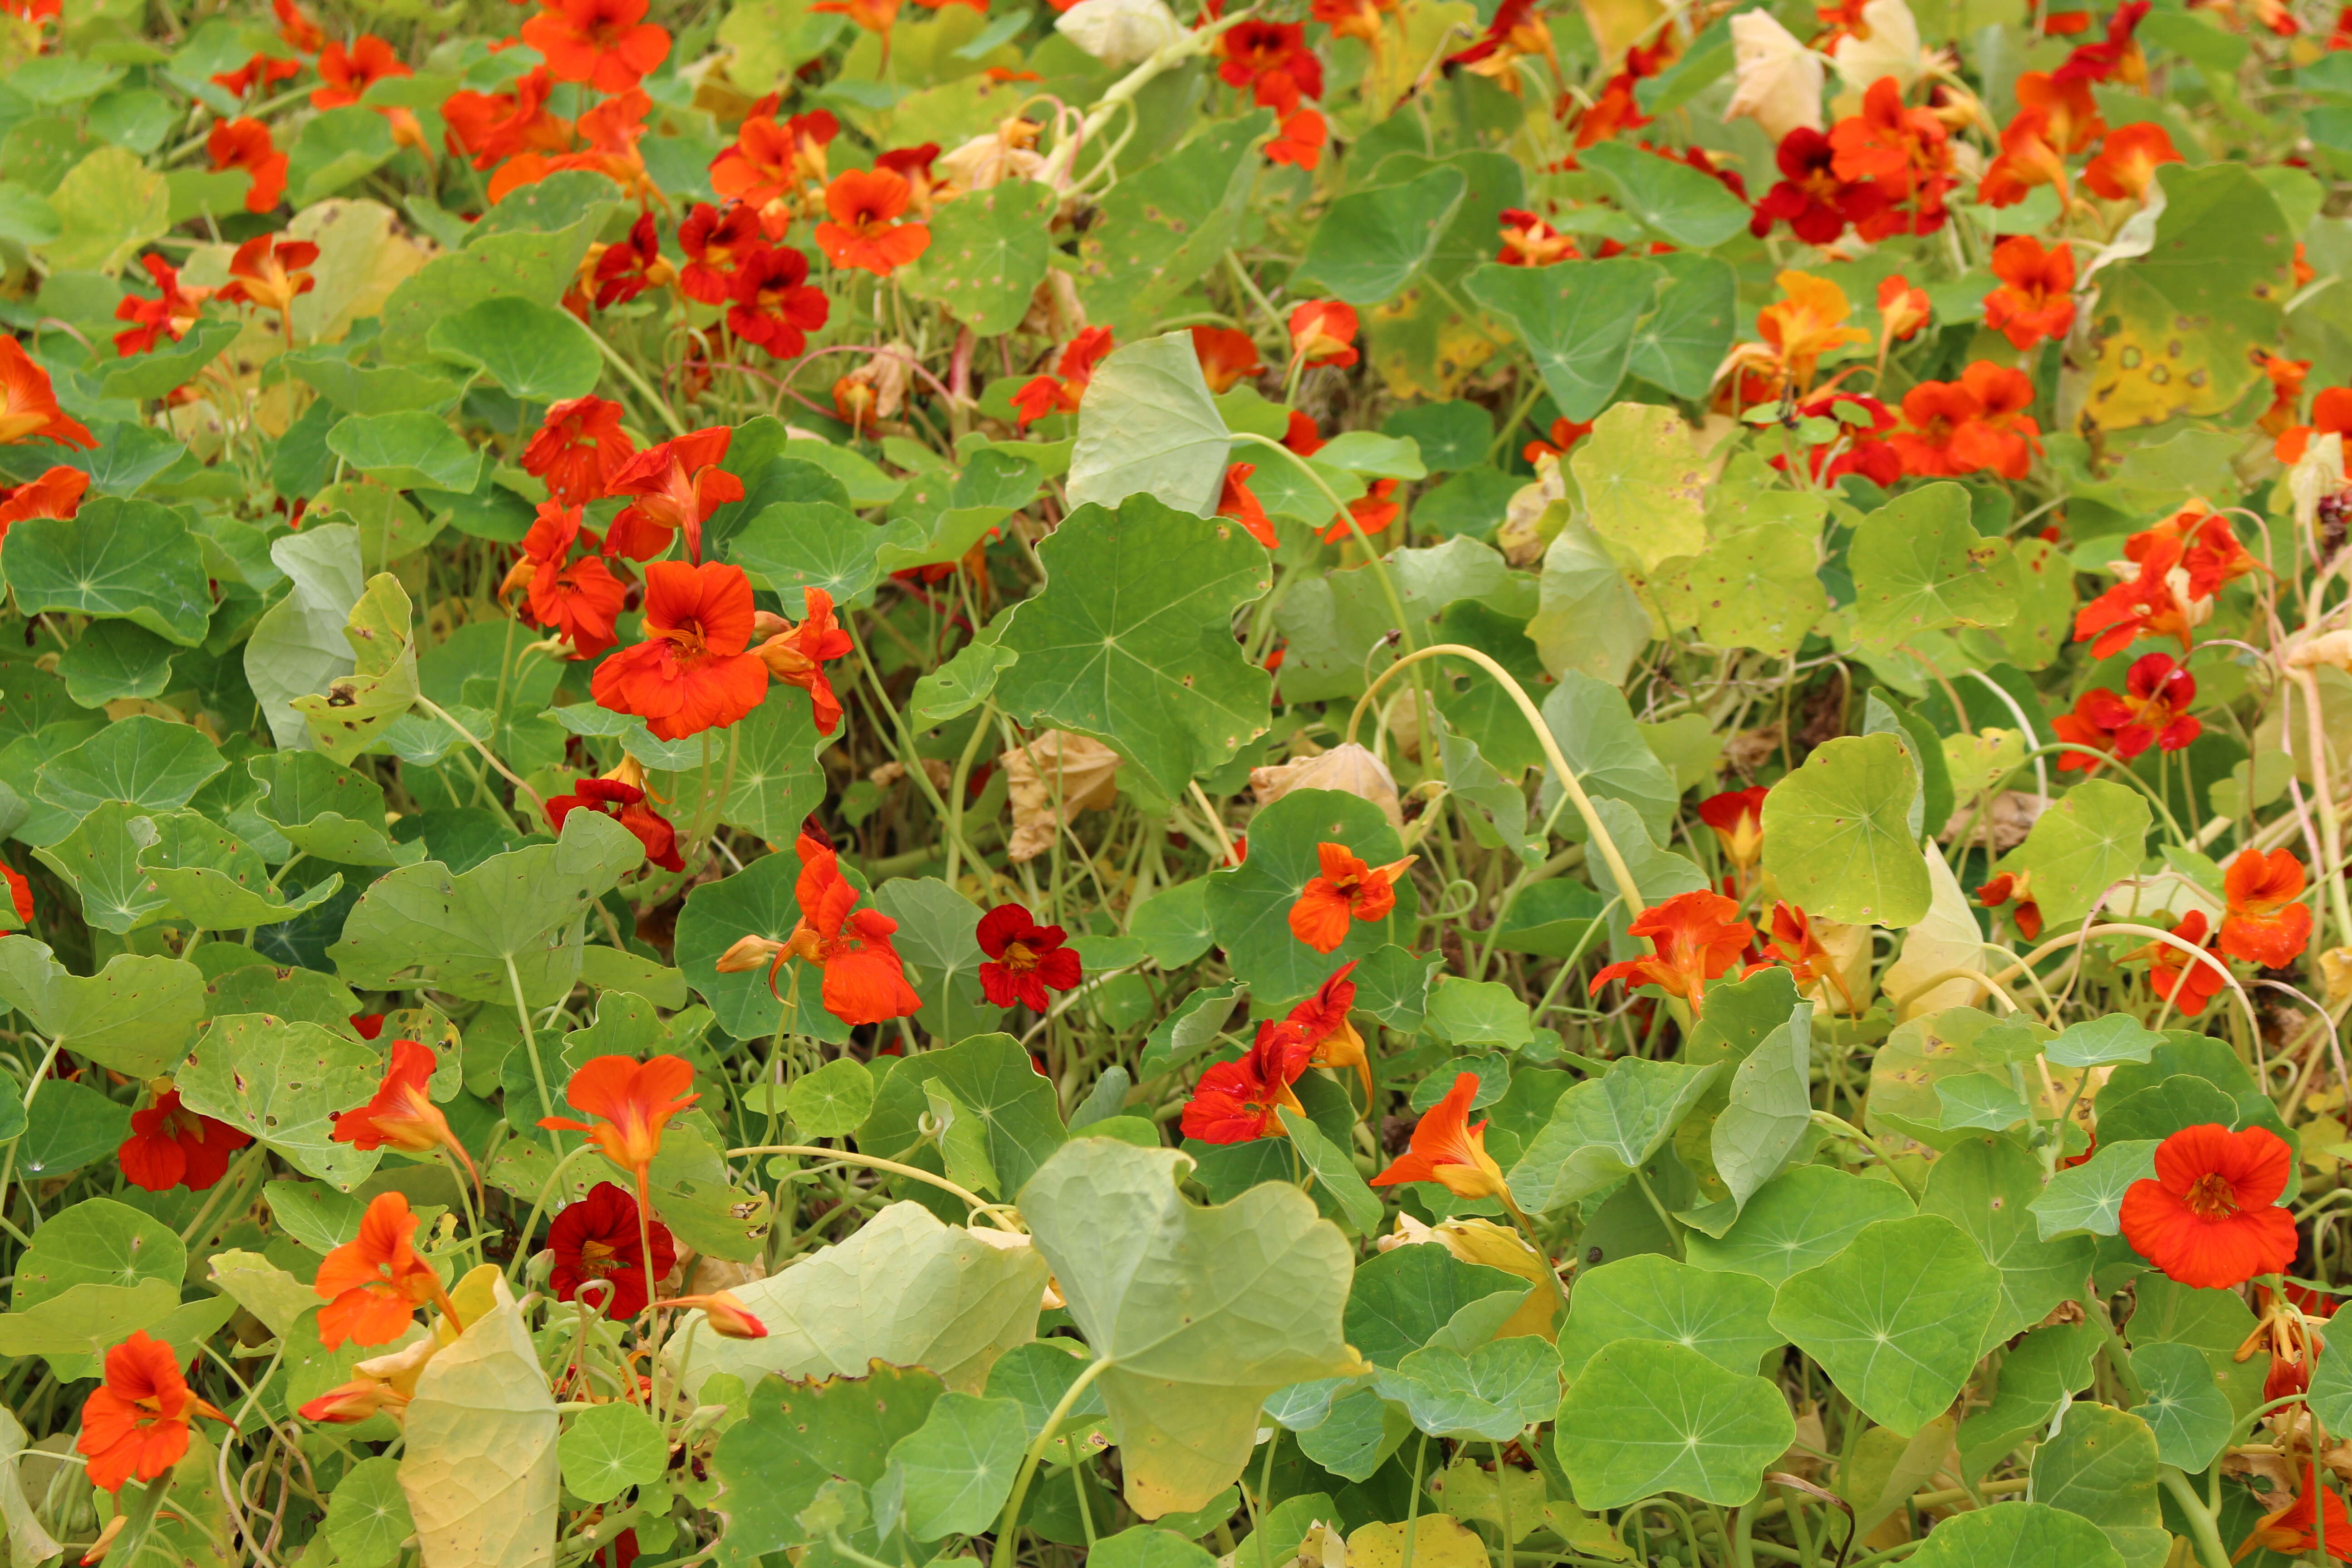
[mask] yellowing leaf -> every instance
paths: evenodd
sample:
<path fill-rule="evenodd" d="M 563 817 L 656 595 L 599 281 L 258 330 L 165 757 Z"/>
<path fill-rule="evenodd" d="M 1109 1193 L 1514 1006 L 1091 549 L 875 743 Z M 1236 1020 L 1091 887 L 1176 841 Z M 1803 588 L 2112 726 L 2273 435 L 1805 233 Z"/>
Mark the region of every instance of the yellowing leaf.
<path fill-rule="evenodd" d="M 405 1420 L 406 1447 L 400 1460 L 399 1478 L 416 1525 L 425 1568 L 525 1568 L 552 1561 L 555 1552 L 559 1477 L 557 1411 L 520 1308 L 501 1279 L 496 1287 L 497 1308 L 468 1325 L 455 1342 L 436 1354 L 420 1375 Z"/>

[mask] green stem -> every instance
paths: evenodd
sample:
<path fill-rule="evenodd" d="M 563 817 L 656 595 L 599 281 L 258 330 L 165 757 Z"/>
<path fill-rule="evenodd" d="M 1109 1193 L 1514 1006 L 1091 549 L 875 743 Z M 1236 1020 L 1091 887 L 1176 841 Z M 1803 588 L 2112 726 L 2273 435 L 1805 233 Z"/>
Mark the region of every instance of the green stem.
<path fill-rule="evenodd" d="M 646 401 L 662 418 L 674 437 L 687 434 L 686 427 L 667 399 L 644 377 L 642 374 L 601 336 L 592 330 L 583 328 L 609 364 Z"/>
<path fill-rule="evenodd" d="M 2205 1568 L 2230 1568 L 2230 1556 L 2220 1537 L 2216 1517 L 2190 1486 L 2177 1466 L 2160 1466 L 2160 1479 L 2186 1518 L 2198 1555 Z"/>
<path fill-rule="evenodd" d="M 1025 1494 L 1048 1442 L 1054 1438 L 1062 1422 L 1091 1383 L 1112 1364 L 1108 1359 L 1092 1361 L 1073 1382 L 1048 1415 L 1040 1432 L 1028 1447 L 1005 1506 L 998 1530 L 992 1559 L 992 1568 L 1013 1568 L 1017 1520 Z"/>
<path fill-rule="evenodd" d="M 543 1120 L 553 1116 L 553 1105 L 541 1060 L 538 1049 L 529 1007 L 512 954 L 508 954 L 504 961 Z M 560 1158 L 564 1152 L 560 1132 L 553 1129 L 543 1129 L 553 1152 Z"/>

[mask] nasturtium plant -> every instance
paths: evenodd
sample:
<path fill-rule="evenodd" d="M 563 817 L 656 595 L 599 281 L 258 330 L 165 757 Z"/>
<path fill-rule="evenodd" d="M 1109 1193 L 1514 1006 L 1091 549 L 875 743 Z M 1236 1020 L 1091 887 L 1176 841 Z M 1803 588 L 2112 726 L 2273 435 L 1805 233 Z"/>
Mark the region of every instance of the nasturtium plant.
<path fill-rule="evenodd" d="M 2315 5 L 1658 5 L 1646 0 L 930 0 L 0 5 L 0 1518 L 11 1562 L 373 1567 L 1234 1568 L 2264 1563 L 2343 1556 L 2352 1375 L 2333 1324 L 2347 1282 L 2352 699 L 2352 82 L 2345 18 Z"/>

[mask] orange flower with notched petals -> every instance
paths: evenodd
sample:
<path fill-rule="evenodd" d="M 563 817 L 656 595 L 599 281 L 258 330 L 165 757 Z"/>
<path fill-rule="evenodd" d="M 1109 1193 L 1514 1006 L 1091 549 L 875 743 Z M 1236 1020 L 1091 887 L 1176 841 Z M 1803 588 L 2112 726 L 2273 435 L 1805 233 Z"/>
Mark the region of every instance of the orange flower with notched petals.
<path fill-rule="evenodd" d="M 543 1116 L 537 1124 L 542 1128 L 587 1133 L 610 1163 L 634 1173 L 640 1207 L 646 1205 L 649 1166 L 659 1152 L 665 1126 L 701 1098 L 690 1090 L 694 1071 L 690 1063 L 674 1055 L 657 1055 L 641 1063 L 625 1055 L 599 1056 L 583 1064 L 565 1086 L 564 1100 L 593 1121 Z"/>
<path fill-rule="evenodd" d="M 1771 918 L 1771 942 L 1762 949 L 1767 957 L 1785 963 L 1801 987 L 1824 983 L 1835 990 L 1846 1012 L 1858 1014 L 1859 1010 L 1834 958 L 1814 934 L 1809 914 L 1800 907 L 1782 900 L 1776 902 Z"/>
<path fill-rule="evenodd" d="M 2125 1194 L 2118 1216 L 2124 1239 L 2173 1281 L 2197 1289 L 2232 1289 L 2259 1275 L 2281 1272 L 2293 1263 L 2299 1243 L 2292 1212 L 2276 1205 L 2294 1170 L 2294 1151 L 2273 1132 L 2258 1126 L 2233 1131 L 2216 1123 L 2185 1128 L 2165 1139 L 2155 1152 L 2155 1175 L 2134 1183 Z"/>
<path fill-rule="evenodd" d="M 2018 370 L 1979 360 L 1967 367 L 1958 382 L 1920 382 L 1905 394 L 1902 407 L 1906 428 L 1887 437 L 1906 474 L 1919 477 L 1954 477 L 1988 469 L 2005 479 L 2023 479 L 2039 443 L 2040 426 L 2024 412 L 2032 404 L 2032 381 Z"/>
<path fill-rule="evenodd" d="M 2352 1513 L 2336 1492 L 2322 1482 L 2315 1458 L 2309 1480 L 2290 1500 L 2262 1516 L 2232 1559 L 2233 1563 L 2249 1555 L 2256 1547 L 2294 1559 L 2318 1549 L 2323 1527 L 2327 1555 L 2339 1562 L 2352 1563 Z"/>
<path fill-rule="evenodd" d="M 2079 79 L 2028 70 L 2018 77 L 2012 90 L 2021 109 L 2042 110 L 2045 117 L 2045 134 L 2051 146 L 2061 154 L 2076 154 L 2106 134 L 2107 129 L 2101 116 L 2089 83 Z"/>
<path fill-rule="evenodd" d="M 1463 1199 L 1498 1198 L 1509 1203 L 1508 1190 L 1498 1164 L 1484 1147 L 1484 1121 L 1470 1126 L 1467 1120 L 1481 1080 L 1475 1073 L 1461 1072 L 1445 1096 L 1423 1113 L 1412 1133 L 1408 1151 L 1370 1181 L 1374 1186 L 1412 1182 L 1434 1182 Z"/>
<path fill-rule="evenodd" d="M 1326 365 L 1343 368 L 1358 363 L 1359 354 L 1353 344 L 1360 326 L 1354 309 L 1336 300 L 1314 300 L 1297 306 L 1288 319 L 1293 355 L 1309 368 Z"/>
<path fill-rule="evenodd" d="M 1204 378 L 1212 393 L 1221 395 L 1244 379 L 1262 374 L 1265 368 L 1249 334 L 1235 329 L 1197 325 L 1189 330 Z"/>
<path fill-rule="evenodd" d="M 1790 382 L 1801 391 L 1810 387 L 1820 358 L 1841 348 L 1870 342 L 1869 331 L 1844 324 L 1851 309 L 1843 291 L 1832 280 L 1790 269 L 1780 273 L 1775 280 L 1784 298 L 1759 310 L 1758 332 L 1775 352 Z"/>
<path fill-rule="evenodd" d="M 16 337 L 0 332 L 0 446 L 43 438 L 63 446 L 94 449 L 98 441 L 86 427 L 61 412 L 48 372 L 34 363 Z"/>
<path fill-rule="evenodd" d="M 328 1303 L 319 1310 L 318 1324 L 323 1345 L 332 1351 L 347 1341 L 364 1346 L 385 1345 L 410 1328 L 415 1306 L 436 1302 L 454 1324 L 458 1319 L 433 1267 L 415 1252 L 410 1238 L 418 1222 L 401 1192 L 380 1194 L 369 1203 L 355 1239 L 331 1250 L 318 1270 L 313 1289 Z"/>
<path fill-rule="evenodd" d="M 116 1493 L 130 1480 L 156 1481 L 168 1475 L 188 1450 L 193 1419 L 199 1415 L 226 1423 L 227 1415 L 190 1391 L 171 1346 L 141 1330 L 106 1352 L 103 1383 L 86 1398 L 76 1450 L 88 1458 L 87 1475 L 92 1486 Z"/>
<path fill-rule="evenodd" d="M 633 497 L 634 503 L 616 515 L 607 531 L 606 551 L 631 560 L 647 560 L 668 547 L 672 534 L 683 531 L 689 562 L 699 562 L 702 526 L 719 506 L 742 500 L 746 492 L 740 478 L 719 468 L 731 443 L 732 430 L 724 425 L 699 429 L 651 447 L 614 468 L 607 482 L 607 494 Z"/>
<path fill-rule="evenodd" d="M 1328 139 L 1328 127 L 1322 114 L 1314 109 L 1303 107 L 1282 121 L 1277 134 L 1267 142 L 1262 151 L 1268 163 L 1293 166 L 1310 172 L 1318 168 Z"/>
<path fill-rule="evenodd" d="M 1981 908 L 1995 909 L 2012 904 L 2011 918 L 2020 934 L 2030 942 L 2038 938 L 2042 928 L 2042 916 L 2030 889 L 2030 872 L 2003 872 L 1976 889 L 1975 900 Z"/>
<path fill-rule="evenodd" d="M 1904 275 L 1896 274 L 1881 280 L 1876 298 L 1882 320 L 1883 338 L 1887 343 L 1912 339 L 1932 317 L 1931 302 L 1925 290 L 1911 285 Z"/>
<path fill-rule="evenodd" d="M 884 277 L 919 258 L 930 245 L 930 231 L 922 222 L 898 222 L 911 203 L 911 188 L 905 178 L 888 169 L 848 171 L 835 177 L 826 188 L 825 205 L 830 221 L 818 224 L 814 233 L 818 245 L 835 267 L 857 267 Z"/>
<path fill-rule="evenodd" d="M 553 77 L 542 64 L 513 82 L 506 92 L 492 93 L 467 90 L 455 93 L 443 102 L 441 112 L 456 148 L 472 154 L 475 168 L 485 171 L 524 153 L 561 153 L 572 147 L 572 123 L 544 108 L 555 84 Z"/>
<path fill-rule="evenodd" d="M 254 118 L 215 121 L 206 139 L 206 151 L 214 171 L 243 170 L 252 180 L 245 203 L 247 212 L 267 214 L 277 205 L 285 190 L 289 157 L 276 149 L 267 124 Z"/>
<path fill-rule="evenodd" d="M 573 545 L 583 537 L 579 506 L 566 508 L 552 501 L 543 502 L 521 545 L 523 554 L 499 586 L 500 596 L 519 589 L 527 590 L 526 606 L 532 622 L 572 644 L 572 659 L 593 658 L 614 645 L 616 618 L 625 600 L 626 589 L 593 550 L 577 560 L 571 559 Z"/>
<path fill-rule="evenodd" d="M 539 51 L 556 81 L 583 82 L 603 93 L 620 93 L 634 88 L 667 57 L 672 42 L 667 28 L 644 21 L 648 0 L 542 0 L 542 9 L 521 26 L 522 40 Z"/>
<path fill-rule="evenodd" d="M 814 587 L 803 588 L 804 619 L 797 626 L 764 611 L 755 616 L 754 636 L 763 638 L 753 651 L 775 680 L 804 689 L 811 698 L 814 723 L 820 733 L 831 735 L 845 712 L 824 668 L 824 663 L 845 657 L 855 647 L 849 635 L 835 619 L 835 606 L 828 592 Z"/>
<path fill-rule="evenodd" d="M 387 41 L 372 34 L 362 35 L 348 53 L 340 41 L 328 42 L 315 64 L 325 84 L 312 91 L 310 100 L 313 108 L 324 110 L 357 104 L 368 89 L 379 80 L 412 76 L 414 70 L 399 59 Z"/>
<path fill-rule="evenodd" d="M 1714 832 L 1724 853 L 1737 869 L 1744 871 L 1759 864 L 1763 835 L 1761 814 L 1769 789 L 1765 786 L 1754 786 L 1747 789 L 1719 793 L 1701 802 L 1696 809 L 1701 821 Z"/>
<path fill-rule="evenodd" d="M 552 500 L 574 509 L 607 494 L 611 477 L 635 453 L 635 444 L 622 429 L 623 409 L 618 404 L 591 395 L 551 404 L 520 457 L 523 469 L 546 483 Z"/>
<path fill-rule="evenodd" d="M 211 74 L 209 80 L 233 98 L 242 99 L 258 88 L 267 89 L 298 75 L 302 68 L 300 60 L 278 58 L 266 53 L 255 53 L 244 66 L 234 70 Z"/>
<path fill-rule="evenodd" d="M 5 540 L 6 530 L 16 522 L 36 518 L 70 519 L 75 516 L 90 480 L 87 471 L 55 465 L 33 479 L 14 487 L 0 488 L 0 540 Z"/>
<path fill-rule="evenodd" d="M 1984 324 L 2007 337 L 2012 346 L 2023 352 L 2046 339 L 2063 338 L 2074 324 L 2075 268 L 2071 248 L 2063 243 L 2046 249 L 2031 235 L 2014 235 L 2000 241 L 1994 249 L 1990 267 L 2003 285 L 1989 293 L 1984 301 Z"/>
<path fill-rule="evenodd" d="M 1288 926 L 1295 936 L 1319 953 L 1332 952 L 1347 940 L 1350 921 L 1374 922 L 1386 919 L 1395 905 L 1394 884 L 1419 858 L 1415 854 L 1374 868 L 1341 844 L 1326 841 L 1318 845 L 1319 874 L 1308 880 L 1289 910 Z"/>
<path fill-rule="evenodd" d="M 1358 991 L 1350 976 L 1357 963 L 1352 960 L 1327 978 L 1313 994 L 1289 1011 L 1287 1021 L 1299 1026 L 1311 1051 L 1309 1065 L 1336 1068 L 1354 1068 L 1363 1084 L 1368 1109 L 1373 1102 L 1374 1092 L 1365 1042 L 1349 1020 Z"/>
<path fill-rule="evenodd" d="M 1574 238 L 1562 233 L 1536 214 L 1519 209 L 1504 209 L 1498 216 L 1501 246 L 1496 259 L 1504 266 L 1543 267 L 1580 257 Z"/>
<path fill-rule="evenodd" d="M 2150 121 L 2122 126 L 2108 134 L 2100 151 L 2084 170 L 2084 184 L 2097 195 L 2111 200 L 2141 200 L 2153 182 L 2158 166 L 2184 161 L 2162 125 Z"/>
<path fill-rule="evenodd" d="M 735 723 L 757 708 L 768 690 L 769 671 L 759 657 L 748 651 L 756 615 L 749 580 L 740 566 L 712 563 L 697 566 L 669 560 L 652 564 L 646 572 L 645 641 L 609 657 L 595 670 L 590 685 L 596 702 L 609 710 L 643 716 L 655 737 L 676 741 Z"/>
<path fill-rule="evenodd" d="M 2311 425 L 2293 425 L 2279 435 L 2274 444 L 2274 454 L 2281 464 L 2294 464 L 2301 459 L 2313 437 L 2331 434 L 2352 437 L 2352 388 L 2332 387 L 2319 392 L 2313 402 Z"/>
<path fill-rule="evenodd" d="M 218 290 L 215 297 L 223 302 L 247 304 L 278 313 L 286 340 L 291 344 L 293 330 L 289 312 L 294 300 L 315 289 L 316 277 L 304 269 L 318 260 L 319 246 L 306 241 L 288 241 L 266 232 L 240 244 L 228 264 L 232 280 Z"/>
<path fill-rule="evenodd" d="M 1053 413 L 1076 414 L 1097 363 L 1112 351 L 1113 331 L 1107 327 L 1091 327 L 1083 330 L 1063 349 L 1054 375 L 1035 375 L 1013 395 L 1019 427 L 1023 428 Z"/>
<path fill-rule="evenodd" d="M 1322 530 L 1321 538 L 1327 542 L 1335 542 L 1350 537 L 1358 531 L 1369 535 L 1380 532 L 1395 521 L 1402 513 L 1402 504 L 1391 500 L 1400 482 L 1392 479 L 1375 479 L 1369 485 L 1365 495 L 1349 502 L 1346 515 Z"/>
<path fill-rule="evenodd" d="M 1654 952 L 1651 957 L 1619 962 L 1603 968 L 1591 983 L 1588 994 L 1595 994 L 1612 980 L 1623 979 L 1631 987 L 1652 984 L 1696 1006 L 1701 1002 L 1706 984 L 1727 972 L 1754 938 L 1754 930 L 1747 921 L 1735 920 L 1739 908 L 1733 900 L 1704 890 L 1682 894 L 1643 910 L 1629 925 L 1630 934 L 1649 940 Z"/>
<path fill-rule="evenodd" d="M 823 970 L 822 1005 L 836 1018 L 847 1025 L 877 1024 L 917 1012 L 922 1002 L 905 979 L 903 963 L 890 941 L 898 923 L 877 909 L 856 909 L 860 895 L 840 873 L 835 850 L 805 832 L 794 843 L 803 868 L 794 888 L 801 918 L 783 950 Z"/>
<path fill-rule="evenodd" d="M 2169 933 L 2196 950 L 2196 957 L 2169 942 L 2154 942 L 2122 956 L 2121 962 L 2147 961 L 2150 965 L 2149 983 L 2158 994 L 2168 1000 L 2185 1017 L 2200 1016 L 2209 1001 L 2230 983 L 2227 971 L 2210 953 L 2208 921 L 2203 910 L 2191 909 Z"/>
<path fill-rule="evenodd" d="M 1244 463 L 1230 464 L 1223 478 L 1215 514 L 1233 519 L 1259 543 L 1270 550 L 1277 548 L 1280 542 L 1265 510 L 1246 483 L 1256 470 L 1256 465 Z"/>
<path fill-rule="evenodd" d="M 2227 905 L 2217 944 L 2223 954 L 2273 968 L 2284 968 L 2306 948 L 2313 928 L 2312 910 L 2299 900 L 2306 883 L 2305 868 L 2292 851 L 2280 847 L 2266 854 L 2250 848 L 2240 853 L 2226 869 L 2224 884 Z"/>
<path fill-rule="evenodd" d="M 415 1040 L 403 1039 L 393 1042 L 387 1069 L 373 1097 L 363 1106 L 335 1117 L 331 1140 L 367 1152 L 388 1144 L 411 1152 L 426 1153 L 439 1148 L 449 1148 L 471 1173 L 473 1164 L 439 1108 L 433 1103 L 427 1089 L 438 1061 L 431 1047 Z"/>
<path fill-rule="evenodd" d="M 1988 166 L 1979 184 L 1978 200 L 1987 206 L 2004 207 L 2021 202 L 2036 185 L 2052 184 L 2058 190 L 2062 203 L 2071 199 L 2071 189 L 2063 157 L 2052 142 L 2051 115 L 2043 109 L 2022 109 L 2001 133 L 2000 155 Z"/>
<path fill-rule="evenodd" d="M 181 285 L 177 269 L 159 256 L 150 253 L 140 259 L 159 290 L 159 298 L 152 300 L 128 294 L 116 305 L 115 319 L 136 323 L 113 337 L 119 355 L 125 357 L 152 352 L 165 337 L 178 342 L 198 319 L 200 304 L 213 293 L 209 288 Z"/>
<path fill-rule="evenodd" d="M 2288 359 L 2257 351 L 2257 360 L 2271 384 L 2273 401 L 2258 421 L 2258 427 L 2275 439 L 2294 426 L 2305 382 L 2312 366 L 2312 361 Z"/>

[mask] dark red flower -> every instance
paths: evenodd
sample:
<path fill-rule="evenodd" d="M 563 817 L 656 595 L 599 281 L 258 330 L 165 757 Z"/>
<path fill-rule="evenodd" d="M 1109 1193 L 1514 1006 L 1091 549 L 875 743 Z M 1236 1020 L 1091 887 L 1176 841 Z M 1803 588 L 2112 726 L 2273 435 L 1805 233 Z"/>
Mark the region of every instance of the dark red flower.
<path fill-rule="evenodd" d="M 564 820 L 572 811 L 585 809 L 614 818 L 641 840 L 650 863 L 672 872 L 684 870 L 673 825 L 646 803 L 645 789 L 614 778 L 584 778 L 576 780 L 574 793 L 552 797 L 546 801 L 546 813 L 551 828 L 560 834 Z"/>
<path fill-rule="evenodd" d="M 1082 975 L 1079 955 L 1066 945 L 1066 932 L 1060 925 L 1039 926 L 1024 905 L 1007 902 L 991 909 L 978 922 L 977 939 L 988 960 L 980 966 L 979 977 L 988 1000 L 996 1006 L 1025 1005 L 1041 1013 L 1048 1007 L 1048 991 L 1068 992 L 1080 983 Z"/>
<path fill-rule="evenodd" d="M 147 1108 L 131 1112 L 131 1134 L 118 1147 L 118 1160 L 127 1179 L 145 1191 L 161 1192 L 183 1185 L 198 1192 L 213 1187 L 226 1174 L 231 1154 L 254 1142 L 249 1134 L 184 1108 L 177 1089 L 167 1088 Z"/>
<path fill-rule="evenodd" d="M 601 1281 L 609 1290 L 595 1293 L 607 1318 L 625 1321 L 635 1318 L 646 1307 L 647 1244 L 651 1250 L 651 1274 L 657 1282 L 677 1265 L 677 1249 L 669 1231 L 656 1220 L 647 1219 L 641 1236 L 638 1207 L 634 1199 L 615 1184 L 599 1183 L 586 1196 L 558 1213 L 551 1226 L 547 1245 L 554 1258 L 549 1283 L 558 1300 L 574 1300 L 583 1287 Z"/>

